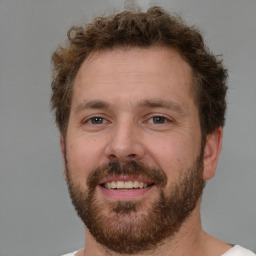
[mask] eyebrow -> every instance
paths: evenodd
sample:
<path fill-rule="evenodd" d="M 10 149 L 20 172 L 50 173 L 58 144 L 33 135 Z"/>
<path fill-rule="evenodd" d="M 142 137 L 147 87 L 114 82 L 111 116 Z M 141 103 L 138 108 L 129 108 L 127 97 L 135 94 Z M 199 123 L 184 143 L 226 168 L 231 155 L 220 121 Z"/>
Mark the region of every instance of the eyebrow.
<path fill-rule="evenodd" d="M 110 108 L 110 104 L 106 102 L 98 100 L 95 100 L 91 101 L 85 101 L 77 106 L 75 110 L 75 112 L 80 112 L 86 109 L 108 109 Z"/>
<path fill-rule="evenodd" d="M 181 114 L 185 114 L 185 111 L 183 107 L 179 104 L 172 101 L 160 100 L 152 99 L 148 99 L 150 100 L 144 100 L 140 102 L 139 103 L 139 107 L 142 108 L 163 108 L 172 110 Z"/>
<path fill-rule="evenodd" d="M 172 101 L 161 100 L 155 99 L 145 99 L 147 100 L 143 100 L 138 103 L 138 107 L 142 109 L 149 108 L 163 108 L 167 109 L 172 110 L 179 113 L 180 114 L 184 115 L 185 113 L 185 111 L 183 107 L 179 104 Z M 98 100 L 86 101 L 85 99 L 85 101 L 77 106 L 75 110 L 76 113 L 80 112 L 87 109 L 110 109 L 111 107 L 112 106 L 108 103 L 104 101 Z"/>

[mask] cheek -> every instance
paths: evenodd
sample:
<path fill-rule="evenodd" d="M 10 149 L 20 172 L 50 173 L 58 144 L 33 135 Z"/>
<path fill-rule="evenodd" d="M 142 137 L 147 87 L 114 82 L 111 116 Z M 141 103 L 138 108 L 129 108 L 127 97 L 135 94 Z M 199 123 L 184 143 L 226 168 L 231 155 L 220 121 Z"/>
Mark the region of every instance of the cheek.
<path fill-rule="evenodd" d="M 79 138 L 75 139 L 76 138 L 72 138 L 67 145 L 67 158 L 69 171 L 73 178 L 78 180 L 81 179 L 83 180 L 87 178 L 90 172 L 95 168 L 99 166 L 101 157 L 102 155 L 102 149 L 100 143 L 96 139 L 92 139 L 84 138 L 83 136 L 79 136 Z"/>
<path fill-rule="evenodd" d="M 190 137 L 186 136 L 178 136 L 178 134 L 175 136 L 169 136 L 155 138 L 155 139 L 151 137 L 151 143 L 148 143 L 146 147 L 151 159 L 153 159 L 154 164 L 164 170 L 167 175 L 169 180 L 175 180 L 181 171 L 186 169 L 192 165 L 200 152 L 200 148 L 194 140 L 193 136 Z"/>

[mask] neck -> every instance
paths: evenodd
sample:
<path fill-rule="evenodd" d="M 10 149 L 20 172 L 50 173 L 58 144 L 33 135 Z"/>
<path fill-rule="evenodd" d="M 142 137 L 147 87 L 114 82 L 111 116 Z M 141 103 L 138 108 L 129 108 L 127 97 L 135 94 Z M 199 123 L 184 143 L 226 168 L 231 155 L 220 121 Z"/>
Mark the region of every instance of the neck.
<path fill-rule="evenodd" d="M 206 252 L 206 243 L 208 235 L 202 230 L 200 218 L 200 204 L 198 201 L 198 204 L 192 213 L 186 221 L 182 225 L 179 231 L 173 236 L 167 239 L 156 248 L 152 251 L 148 251 L 137 254 L 133 254 L 133 256 L 145 256 L 143 255 L 152 256 L 160 256 L 158 255 L 167 256 L 179 256 L 194 255 L 199 256 L 208 255 Z M 90 255 L 99 256 L 125 256 L 124 254 L 120 254 L 110 251 L 98 243 L 94 239 L 86 228 L 86 246 L 83 251 L 81 251 L 79 256 L 86 256 Z"/>

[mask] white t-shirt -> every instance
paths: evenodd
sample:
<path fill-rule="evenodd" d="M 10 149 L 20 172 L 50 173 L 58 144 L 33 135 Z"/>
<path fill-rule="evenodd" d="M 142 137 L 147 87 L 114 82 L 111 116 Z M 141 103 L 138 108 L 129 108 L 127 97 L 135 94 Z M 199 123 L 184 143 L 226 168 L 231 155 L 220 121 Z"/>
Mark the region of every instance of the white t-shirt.
<path fill-rule="evenodd" d="M 222 255 L 220 256 L 255 256 L 255 254 L 253 252 L 238 245 L 236 245 L 233 247 L 225 253 Z"/>
<path fill-rule="evenodd" d="M 225 253 L 222 255 L 220 256 L 256 256 L 253 252 L 238 245 L 236 245 L 230 249 Z M 75 256 L 75 254 L 79 251 L 76 251 L 71 253 L 63 255 L 61 256 Z"/>
<path fill-rule="evenodd" d="M 79 251 L 74 251 L 74 252 L 63 255 L 61 256 L 73 256 Z"/>

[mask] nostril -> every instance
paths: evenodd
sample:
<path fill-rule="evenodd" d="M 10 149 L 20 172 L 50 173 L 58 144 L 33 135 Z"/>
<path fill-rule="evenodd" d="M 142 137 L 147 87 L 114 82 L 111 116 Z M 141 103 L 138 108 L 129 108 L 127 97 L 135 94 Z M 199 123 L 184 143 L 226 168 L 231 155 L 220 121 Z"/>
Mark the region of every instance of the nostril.
<path fill-rule="evenodd" d="M 112 154 L 108 157 L 112 160 L 117 160 L 118 159 L 116 155 Z"/>
<path fill-rule="evenodd" d="M 130 154 L 129 157 L 134 158 L 136 157 L 136 154 Z"/>

